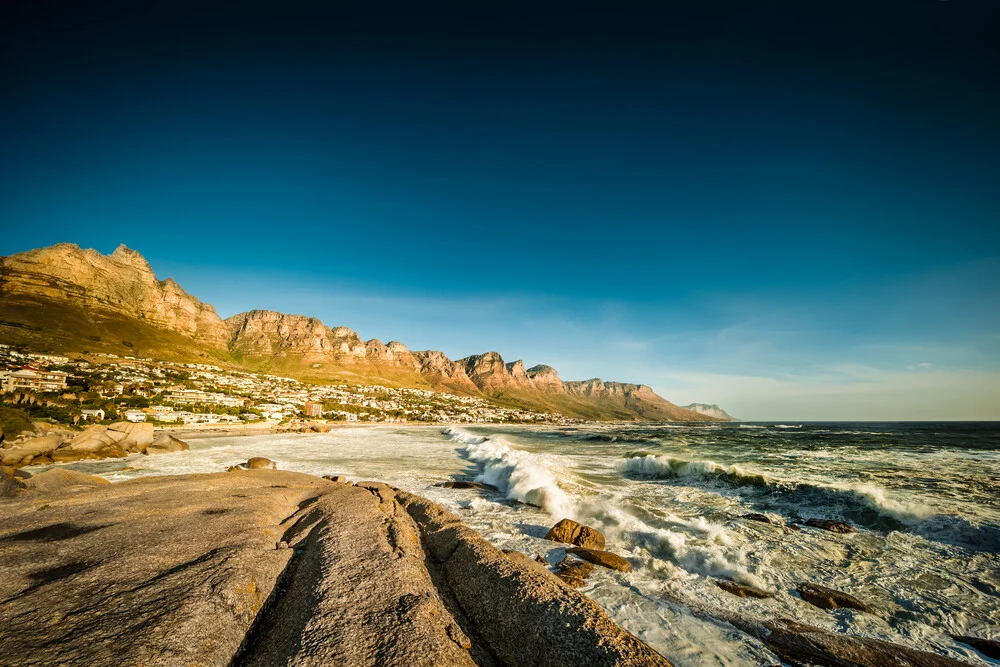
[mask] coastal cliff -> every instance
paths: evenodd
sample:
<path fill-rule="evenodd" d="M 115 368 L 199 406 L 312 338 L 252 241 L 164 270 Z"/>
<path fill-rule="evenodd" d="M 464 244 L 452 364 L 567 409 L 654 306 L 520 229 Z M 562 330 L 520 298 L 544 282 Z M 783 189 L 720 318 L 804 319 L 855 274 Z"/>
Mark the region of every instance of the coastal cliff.
<path fill-rule="evenodd" d="M 451 361 L 442 351 L 412 351 L 399 341 L 363 340 L 359 334 L 346 326 L 329 327 L 316 317 L 255 309 L 222 320 L 211 305 L 202 303 L 170 278 L 159 281 L 143 255 L 122 245 L 108 255 L 66 243 L 0 258 L 0 340 L 44 352 L 95 351 L 179 361 L 205 361 L 316 381 L 349 381 L 445 391 L 461 395 L 485 397 L 511 407 L 533 409 L 586 419 L 701 421 L 718 417 L 678 407 L 643 385 L 601 381 L 564 382 L 553 367 L 539 364 L 527 370 L 522 360 L 507 362 L 495 350 Z"/>
<path fill-rule="evenodd" d="M 73 471 L 53 470 L 28 480 L 28 488 L 4 503 L 5 522 L 0 531 L 0 585 L 5 599 L 0 608 L 0 664 L 177 665 L 331 664 L 397 666 L 605 665 L 666 666 L 671 663 L 617 625 L 596 604 L 523 554 L 501 552 L 436 503 L 376 482 L 349 485 L 302 474 L 270 470 L 148 478 L 115 484 Z"/>

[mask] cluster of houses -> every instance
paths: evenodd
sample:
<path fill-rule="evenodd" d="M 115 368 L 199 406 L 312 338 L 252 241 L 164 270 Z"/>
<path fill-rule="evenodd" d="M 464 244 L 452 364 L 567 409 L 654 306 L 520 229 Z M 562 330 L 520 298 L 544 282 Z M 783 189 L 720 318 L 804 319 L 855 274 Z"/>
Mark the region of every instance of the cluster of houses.
<path fill-rule="evenodd" d="M 294 379 L 266 374 L 231 370 L 208 364 L 178 363 L 106 354 L 99 354 L 71 359 L 67 356 L 31 354 L 0 345 L 0 388 L 4 391 L 29 391 L 39 393 L 63 393 L 73 384 L 72 373 L 87 374 L 92 392 L 97 385 L 101 395 L 109 398 L 133 396 L 147 397 L 150 407 L 119 410 L 122 416 L 132 422 L 149 421 L 191 424 L 205 423 L 218 424 L 249 422 L 261 419 L 279 421 L 293 417 L 325 418 L 335 420 L 369 422 L 516 423 L 566 423 L 570 421 L 559 415 L 497 406 L 484 399 L 418 389 L 394 388 L 375 385 L 306 385 Z M 103 409 L 80 409 L 80 419 L 87 421 L 101 421 L 106 417 Z"/>

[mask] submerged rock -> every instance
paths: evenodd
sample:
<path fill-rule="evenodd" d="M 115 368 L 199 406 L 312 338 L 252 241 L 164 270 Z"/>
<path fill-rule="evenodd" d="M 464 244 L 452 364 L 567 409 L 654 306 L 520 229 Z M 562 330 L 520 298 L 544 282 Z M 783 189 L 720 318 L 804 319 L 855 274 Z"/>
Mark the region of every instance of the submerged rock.
<path fill-rule="evenodd" d="M 804 525 L 821 529 L 836 533 L 851 533 L 855 532 L 855 528 L 841 521 L 825 519 L 819 519 L 813 518 L 807 520 Z"/>
<path fill-rule="evenodd" d="M 739 583 L 729 580 L 715 580 L 715 584 L 721 589 L 738 597 L 764 599 L 773 597 L 772 593 L 756 587 Z"/>
<path fill-rule="evenodd" d="M 632 565 L 626 559 L 613 553 L 603 550 L 575 547 L 567 550 L 567 553 L 574 555 L 584 560 L 606 568 L 612 569 L 624 572 L 632 572 Z"/>
<path fill-rule="evenodd" d="M 449 481 L 434 484 L 435 487 L 466 490 L 468 489 L 483 490 L 494 492 L 499 492 L 498 488 L 492 485 L 480 482 L 470 481 Z"/>
<path fill-rule="evenodd" d="M 960 636 L 952 635 L 953 640 L 969 645 L 984 655 L 991 658 L 1000 660 L 1000 641 L 969 636 Z"/>
<path fill-rule="evenodd" d="M 569 585 L 575 588 L 583 587 L 586 583 L 586 581 L 595 568 L 594 564 L 574 558 L 567 557 L 559 563 L 554 573 L 557 577 Z"/>
<path fill-rule="evenodd" d="M 816 584 L 804 583 L 798 586 L 796 590 L 806 602 L 823 609 L 849 608 L 871 613 L 871 609 L 852 595 Z"/>
<path fill-rule="evenodd" d="M 574 545 L 590 549 L 603 549 L 605 545 L 605 538 L 600 531 L 567 518 L 564 518 L 554 525 L 546 534 L 545 539 Z"/>

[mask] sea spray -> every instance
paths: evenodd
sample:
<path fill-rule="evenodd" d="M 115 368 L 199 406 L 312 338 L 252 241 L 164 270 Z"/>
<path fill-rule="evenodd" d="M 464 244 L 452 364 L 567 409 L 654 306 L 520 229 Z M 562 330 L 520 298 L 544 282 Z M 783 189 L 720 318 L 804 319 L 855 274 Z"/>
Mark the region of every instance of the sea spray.
<path fill-rule="evenodd" d="M 842 482 L 827 485 L 781 480 L 734 465 L 725 465 L 709 460 L 686 460 L 667 456 L 646 454 L 626 458 L 619 463 L 619 470 L 624 474 L 660 480 L 679 478 L 701 478 L 733 488 L 752 487 L 764 492 L 769 503 L 784 499 L 790 510 L 800 513 L 810 509 L 819 510 L 839 508 L 863 523 L 875 524 L 882 523 L 884 528 L 896 529 L 906 525 L 913 525 L 938 514 L 933 508 L 918 502 L 906 502 L 889 498 L 885 490 L 873 484 L 853 484 Z M 744 493 L 744 497 L 751 498 L 752 494 Z M 868 514 L 877 515 L 871 519 Z"/>
<path fill-rule="evenodd" d="M 454 440 L 464 443 L 464 453 L 467 458 L 483 466 L 483 472 L 476 477 L 476 481 L 490 484 L 502 490 L 508 498 L 542 508 L 557 519 L 573 515 L 573 503 L 568 494 L 558 486 L 555 476 L 540 457 L 510 447 L 498 438 L 480 438 L 459 429 L 448 429 L 444 433 Z"/>

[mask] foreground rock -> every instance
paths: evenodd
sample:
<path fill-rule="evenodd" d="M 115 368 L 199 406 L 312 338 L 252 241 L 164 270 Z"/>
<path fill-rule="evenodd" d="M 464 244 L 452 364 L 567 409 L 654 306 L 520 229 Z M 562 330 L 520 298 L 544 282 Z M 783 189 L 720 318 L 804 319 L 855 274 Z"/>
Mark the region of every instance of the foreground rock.
<path fill-rule="evenodd" d="M 48 493 L 60 491 L 80 490 L 110 485 L 109 481 L 100 477 L 62 468 L 53 468 L 37 474 L 26 480 L 25 484 L 28 489 L 35 491 Z"/>
<path fill-rule="evenodd" d="M 796 588 L 803 600 L 823 609 L 849 608 L 871 613 L 871 609 L 855 597 L 846 593 L 815 584 L 803 583 Z"/>
<path fill-rule="evenodd" d="M 836 533 L 846 534 L 856 532 L 853 527 L 843 522 L 834 520 L 811 518 L 804 523 L 807 526 L 821 529 Z"/>
<path fill-rule="evenodd" d="M 575 547 L 567 550 L 566 552 L 591 563 L 607 568 L 625 572 L 632 572 L 632 567 L 631 563 L 622 557 L 610 552 L 596 549 L 591 549 Z"/>
<path fill-rule="evenodd" d="M 425 499 L 377 483 L 333 484 L 317 477 L 275 470 L 248 470 L 242 473 L 145 478 L 66 494 L 29 489 L 4 502 L 4 520 L 0 528 L 0 642 L 3 664 L 173 665 L 190 664 L 272 665 L 276 664 L 409 665 L 668 665 L 667 661 L 611 621 L 598 606 L 529 559 L 504 555 L 448 511 Z"/>
<path fill-rule="evenodd" d="M 600 531 L 567 518 L 563 518 L 546 533 L 545 539 L 574 545 L 590 549 L 603 549 L 605 545 L 605 538 Z"/>
<path fill-rule="evenodd" d="M 0 498 L 7 498 L 14 497 L 17 493 L 25 488 L 25 483 L 4 471 L 0 469 Z"/>

